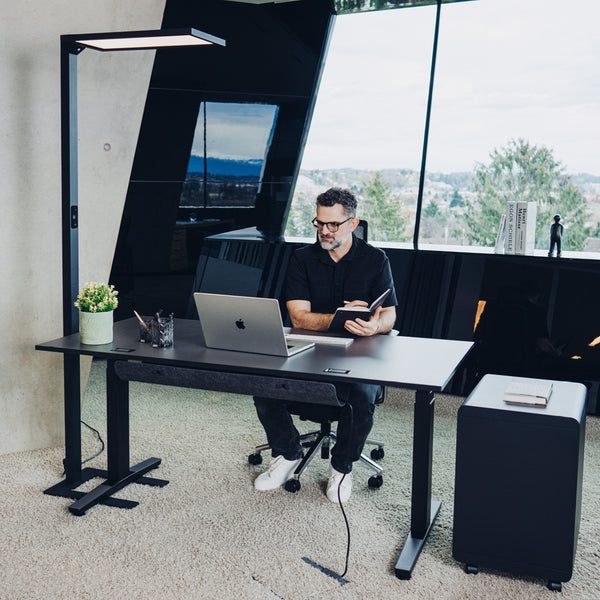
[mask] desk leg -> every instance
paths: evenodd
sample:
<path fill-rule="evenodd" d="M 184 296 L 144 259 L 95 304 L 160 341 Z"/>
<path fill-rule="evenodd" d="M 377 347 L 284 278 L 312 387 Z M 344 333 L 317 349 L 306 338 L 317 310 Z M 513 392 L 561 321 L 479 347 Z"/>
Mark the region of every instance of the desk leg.
<path fill-rule="evenodd" d="M 162 461 L 158 458 L 149 458 L 130 468 L 129 463 L 129 383 L 118 378 L 114 369 L 114 361 L 108 360 L 107 365 L 107 377 L 106 381 L 107 397 L 107 470 L 88 468 L 81 470 L 81 449 L 80 416 L 77 417 L 77 430 L 79 434 L 79 444 L 76 449 L 71 448 L 72 456 L 79 452 L 79 479 L 75 481 L 64 481 L 45 491 L 47 494 L 77 499 L 69 508 L 70 512 L 79 516 L 85 514 L 86 510 L 100 503 L 121 508 L 134 508 L 139 502 L 110 497 L 116 492 L 132 482 L 163 487 L 169 481 L 143 476 L 149 471 L 158 467 Z M 108 480 L 86 493 L 75 490 L 82 483 L 95 477 L 101 477 Z M 75 409 L 70 407 L 71 420 L 75 418 Z M 77 405 L 77 415 L 79 415 L 79 399 Z M 72 439 L 68 447 L 75 445 Z"/>
<path fill-rule="evenodd" d="M 80 359 L 78 355 L 69 355 L 65 354 L 63 359 L 64 397 L 65 456 L 64 462 L 65 476 L 65 481 L 71 484 L 79 485 L 82 481 L 81 468 L 81 426 Z"/>
<path fill-rule="evenodd" d="M 129 382 L 118 378 L 114 369 L 114 360 L 107 361 L 106 381 L 107 447 L 108 483 L 114 484 L 129 474 L 129 464 L 130 460 L 129 449 Z"/>
<path fill-rule="evenodd" d="M 395 567 L 395 575 L 401 579 L 410 579 L 413 568 L 424 545 L 430 530 L 441 506 L 441 502 L 431 500 L 432 459 L 433 439 L 434 398 L 433 392 L 420 390 L 415 395 L 414 417 L 413 450 L 412 490 L 411 505 L 411 529 Z"/>
<path fill-rule="evenodd" d="M 72 490 L 80 485 L 89 478 L 88 473 L 83 473 L 81 466 L 81 421 L 80 378 L 80 359 L 78 355 L 64 354 L 63 359 L 64 422 L 65 438 L 65 457 L 63 461 L 65 479 L 44 491 L 45 494 L 64 497 L 74 497 Z"/>

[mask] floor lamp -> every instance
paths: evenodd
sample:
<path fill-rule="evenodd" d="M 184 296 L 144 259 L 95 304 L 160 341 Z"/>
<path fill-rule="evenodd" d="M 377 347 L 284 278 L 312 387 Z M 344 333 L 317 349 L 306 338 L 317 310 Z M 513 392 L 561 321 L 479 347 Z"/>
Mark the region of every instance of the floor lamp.
<path fill-rule="evenodd" d="M 61 158 L 62 216 L 63 316 L 63 335 L 76 334 L 79 328 L 79 313 L 73 303 L 78 293 L 79 281 L 78 240 L 77 81 L 77 56 L 87 48 L 99 51 L 121 51 L 211 45 L 226 46 L 225 40 L 192 28 L 178 29 L 61 35 Z M 77 432 L 65 440 L 65 481 L 59 485 L 66 489 L 56 489 L 51 493 L 73 497 L 72 489 L 82 482 L 80 417 L 80 363 L 78 356 L 64 355 L 65 432 Z"/>

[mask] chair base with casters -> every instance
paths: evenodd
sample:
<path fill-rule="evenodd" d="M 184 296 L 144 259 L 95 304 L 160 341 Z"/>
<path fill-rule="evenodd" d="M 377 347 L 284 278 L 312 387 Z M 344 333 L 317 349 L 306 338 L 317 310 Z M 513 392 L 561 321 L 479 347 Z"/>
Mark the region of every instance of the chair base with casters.
<path fill-rule="evenodd" d="M 307 449 L 291 478 L 285 484 L 285 489 L 290 492 L 297 492 L 301 487 L 299 477 L 320 449 L 322 459 L 328 459 L 331 443 L 335 443 L 337 437 L 336 432 L 331 429 L 332 420 L 336 420 L 335 414 L 321 419 L 306 417 L 302 409 L 295 411 L 293 407 L 289 412 L 300 416 L 301 420 L 311 420 L 320 424 L 320 430 L 300 435 L 300 444 Z M 362 453 L 359 462 L 376 472 L 368 480 L 369 487 L 375 489 L 380 487 L 383 483 L 383 468 L 374 461 L 384 458 L 384 442 L 368 438 L 365 443 L 376 447 L 371 450 L 371 458 Z M 256 447 L 254 452 L 248 456 L 248 462 L 254 465 L 262 464 L 262 452 L 272 449 L 269 444 L 263 444 Z M 378 398 L 378 404 L 383 401 Z M 382 397 L 384 392 L 379 395 Z"/>

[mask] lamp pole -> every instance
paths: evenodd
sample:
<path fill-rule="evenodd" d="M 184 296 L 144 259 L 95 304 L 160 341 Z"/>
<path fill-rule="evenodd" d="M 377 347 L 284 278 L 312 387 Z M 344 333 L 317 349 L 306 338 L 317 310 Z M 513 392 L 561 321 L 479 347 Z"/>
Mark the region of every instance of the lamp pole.
<path fill-rule="evenodd" d="M 77 55 L 84 49 L 72 41 L 69 36 L 61 36 L 61 177 L 62 199 L 62 269 L 63 335 L 67 336 L 77 332 L 79 328 L 79 315 L 74 303 L 79 288 L 78 235 L 78 157 L 77 122 Z M 64 383 L 65 457 L 64 462 L 65 478 L 67 482 L 73 485 L 81 481 L 80 362 L 79 355 L 70 355 L 64 354 Z"/>
<path fill-rule="evenodd" d="M 62 205 L 63 317 L 63 335 L 67 336 L 78 331 L 79 319 L 78 311 L 73 303 L 78 293 L 78 154 L 77 117 L 77 55 L 84 49 L 72 41 L 69 36 L 61 36 L 61 171 Z"/>
<path fill-rule="evenodd" d="M 78 231 L 78 145 L 77 122 L 77 57 L 86 48 L 102 51 L 137 50 L 214 44 L 226 46 L 225 40 L 192 28 L 167 30 L 99 33 L 98 34 L 60 35 L 61 119 L 62 276 L 63 335 L 68 336 L 77 333 L 79 329 L 79 310 L 73 305 L 79 289 Z M 65 482 L 73 488 L 82 482 L 81 455 L 80 364 L 79 355 L 64 354 Z"/>

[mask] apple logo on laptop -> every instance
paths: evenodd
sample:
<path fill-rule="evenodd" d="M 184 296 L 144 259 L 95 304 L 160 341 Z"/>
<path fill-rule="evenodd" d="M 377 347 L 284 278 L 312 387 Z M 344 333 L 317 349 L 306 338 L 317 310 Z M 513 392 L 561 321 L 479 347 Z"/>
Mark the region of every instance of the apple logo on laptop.
<path fill-rule="evenodd" d="M 235 322 L 236 327 L 239 329 L 245 329 L 245 325 L 243 319 L 241 318 L 236 321 Z"/>

